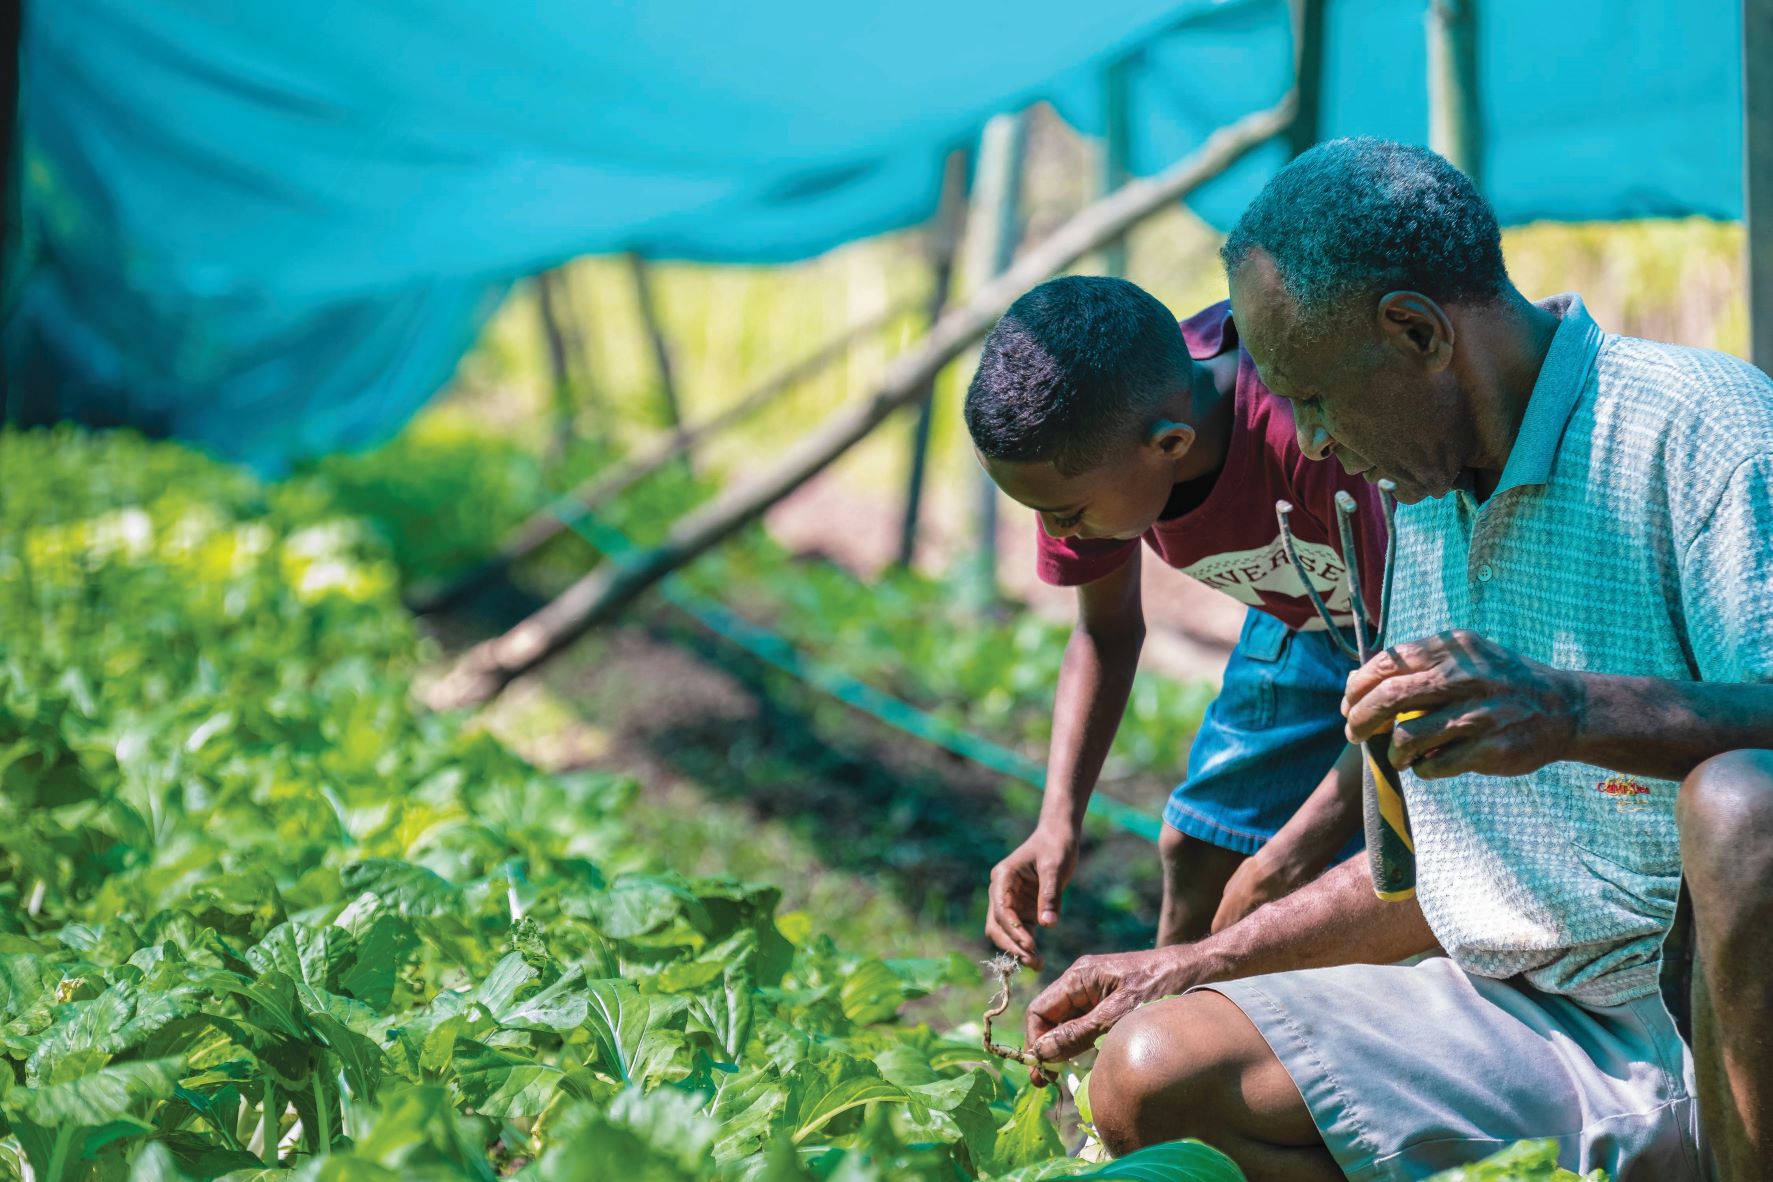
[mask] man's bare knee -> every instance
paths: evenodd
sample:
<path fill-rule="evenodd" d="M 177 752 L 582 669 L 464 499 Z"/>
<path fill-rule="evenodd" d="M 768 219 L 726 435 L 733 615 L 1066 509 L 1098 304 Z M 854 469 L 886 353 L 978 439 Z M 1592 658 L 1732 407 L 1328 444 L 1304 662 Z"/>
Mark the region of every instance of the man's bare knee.
<path fill-rule="evenodd" d="M 1091 1078 L 1090 1094 L 1093 1120 L 1104 1144 L 1117 1156 L 1147 1145 L 1205 1133 L 1223 1127 L 1228 1109 L 1237 1104 L 1243 1063 L 1235 1045 L 1221 1036 L 1225 1026 L 1220 1008 L 1235 1006 L 1217 993 L 1201 992 L 1149 1004 L 1118 1022 L 1104 1042 Z"/>
<path fill-rule="evenodd" d="M 1728 883 L 1740 887 L 1756 881 L 1773 885 L 1773 751 L 1743 750 L 1718 755 L 1700 764 L 1683 780 L 1676 802 L 1684 868 L 1697 891 Z"/>

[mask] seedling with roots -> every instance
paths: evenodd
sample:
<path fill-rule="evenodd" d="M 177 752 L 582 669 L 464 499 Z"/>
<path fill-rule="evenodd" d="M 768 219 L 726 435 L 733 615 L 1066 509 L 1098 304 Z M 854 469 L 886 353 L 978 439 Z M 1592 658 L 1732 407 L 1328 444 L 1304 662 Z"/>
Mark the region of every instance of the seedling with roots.
<path fill-rule="evenodd" d="M 982 1049 L 995 1056 L 1017 1062 L 1034 1069 L 1042 1069 L 1042 1064 L 1036 1055 L 1030 1051 L 993 1042 L 991 1023 L 1008 1009 L 1010 996 L 1010 981 L 1022 965 L 1014 958 L 1006 953 L 1000 953 L 989 960 L 981 962 L 988 976 L 996 978 L 998 991 L 983 1016 Z"/>

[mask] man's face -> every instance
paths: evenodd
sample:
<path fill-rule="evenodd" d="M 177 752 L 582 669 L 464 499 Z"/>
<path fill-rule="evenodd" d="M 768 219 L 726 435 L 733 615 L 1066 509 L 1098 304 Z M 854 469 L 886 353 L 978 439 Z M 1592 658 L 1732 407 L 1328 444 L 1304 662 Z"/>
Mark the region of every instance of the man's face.
<path fill-rule="evenodd" d="M 1018 503 L 1035 510 L 1047 535 L 1054 537 L 1137 539 L 1159 519 L 1174 484 L 1174 463 L 1161 443 L 1129 443 L 1107 462 L 1077 475 L 1064 475 L 1049 461 L 1003 461 L 979 457 L 984 468 L 1002 491 Z"/>
<path fill-rule="evenodd" d="M 1438 309 L 1418 323 L 1382 320 L 1383 309 L 1351 321 L 1346 331 L 1306 341 L 1295 330 L 1294 304 L 1268 254 L 1256 249 L 1231 278 L 1232 303 L 1239 336 L 1255 362 L 1265 385 L 1291 403 L 1300 446 L 1310 459 L 1335 458 L 1348 473 L 1394 480 L 1399 500 L 1409 504 L 1453 489 L 1470 460 L 1476 441 L 1468 410 L 1449 366 L 1450 343 L 1441 330 Z"/>

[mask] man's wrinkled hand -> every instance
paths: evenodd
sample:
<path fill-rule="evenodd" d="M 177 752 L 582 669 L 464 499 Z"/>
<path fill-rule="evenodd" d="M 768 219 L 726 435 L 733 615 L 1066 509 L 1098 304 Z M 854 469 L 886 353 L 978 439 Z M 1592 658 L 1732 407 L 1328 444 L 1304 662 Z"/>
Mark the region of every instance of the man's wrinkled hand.
<path fill-rule="evenodd" d="M 1046 928 L 1057 924 L 1062 894 L 1077 864 L 1077 835 L 1043 826 L 993 868 L 990 877 L 986 935 L 999 948 L 1038 970 L 1042 965 L 1032 929 L 1036 923 Z"/>
<path fill-rule="evenodd" d="M 1579 675 L 1526 659 L 1473 632 L 1458 630 L 1387 648 L 1349 676 L 1343 707 L 1350 741 L 1361 742 L 1391 727 L 1390 752 L 1392 764 L 1428 779 L 1472 772 L 1501 776 L 1520 776 L 1570 756 L 1580 735 L 1587 697 Z M 1419 711 L 1421 716 L 1398 722 L 1399 715 Z"/>
<path fill-rule="evenodd" d="M 1029 1005 L 1025 1018 L 1025 1047 L 1046 1064 L 1070 1059 L 1088 1049 L 1120 1019 L 1145 1002 L 1178 993 L 1195 983 L 1186 972 L 1186 948 L 1178 946 L 1145 951 L 1083 956 Z M 1046 1075 L 1036 1069 L 1030 1076 L 1037 1085 L 1045 1085 Z"/>

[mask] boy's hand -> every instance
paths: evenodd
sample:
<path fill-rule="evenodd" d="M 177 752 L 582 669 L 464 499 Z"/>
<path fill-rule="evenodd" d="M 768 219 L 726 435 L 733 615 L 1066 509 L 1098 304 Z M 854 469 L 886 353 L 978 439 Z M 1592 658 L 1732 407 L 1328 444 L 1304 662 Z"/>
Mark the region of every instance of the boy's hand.
<path fill-rule="evenodd" d="M 1265 904 L 1288 894 L 1309 880 L 1310 875 L 1292 875 L 1285 863 L 1264 858 L 1260 851 L 1242 862 L 1227 882 L 1211 925 L 1211 931 L 1215 933 L 1235 923 Z"/>
<path fill-rule="evenodd" d="M 1036 923 L 1045 928 L 1058 923 L 1061 896 L 1075 868 L 1077 855 L 1077 833 L 1064 827 L 1042 825 L 1021 845 L 993 868 L 990 878 L 986 934 L 996 946 L 1034 968 L 1042 967 L 1031 927 Z"/>

